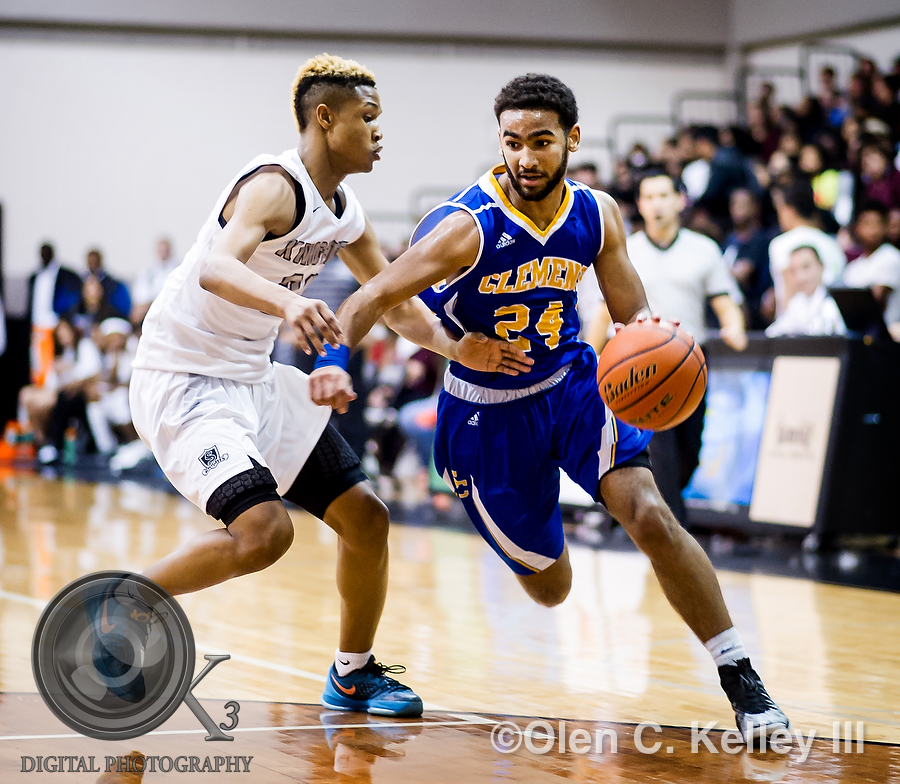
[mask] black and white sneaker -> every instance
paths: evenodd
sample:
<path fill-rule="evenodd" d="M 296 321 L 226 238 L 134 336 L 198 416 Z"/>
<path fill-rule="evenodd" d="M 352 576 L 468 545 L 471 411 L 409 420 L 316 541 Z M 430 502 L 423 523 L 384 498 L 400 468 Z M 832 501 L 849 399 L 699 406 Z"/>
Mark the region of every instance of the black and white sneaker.
<path fill-rule="evenodd" d="M 769 696 L 759 676 L 750 664 L 749 658 L 745 658 L 732 665 L 723 665 L 718 668 L 721 685 L 732 705 L 735 715 L 737 728 L 741 733 L 745 741 L 749 743 L 752 739 L 770 735 L 778 730 L 790 730 L 790 723 L 787 717 Z"/>

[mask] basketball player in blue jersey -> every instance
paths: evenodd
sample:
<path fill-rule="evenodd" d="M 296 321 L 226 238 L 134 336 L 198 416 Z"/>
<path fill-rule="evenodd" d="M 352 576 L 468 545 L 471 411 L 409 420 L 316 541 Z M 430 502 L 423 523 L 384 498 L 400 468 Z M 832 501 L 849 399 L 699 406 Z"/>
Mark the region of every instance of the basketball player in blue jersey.
<path fill-rule="evenodd" d="M 409 250 L 350 297 L 337 312 L 346 345 L 355 345 L 384 312 L 420 292 L 449 330 L 460 336 L 475 331 L 495 335 L 523 349 L 534 361 L 530 374 L 513 377 L 450 364 L 439 403 L 435 447 L 435 465 L 460 498 L 477 530 L 515 573 L 526 592 L 541 605 L 554 606 L 566 599 L 573 578 L 558 506 L 560 468 L 606 506 L 649 559 L 669 601 L 711 653 L 742 733 L 749 738 L 789 728 L 788 719 L 769 697 L 749 661 L 727 611 L 713 567 L 698 543 L 676 522 L 654 483 L 646 450 L 651 434 L 619 423 L 603 405 L 596 386 L 597 359 L 591 347 L 577 340 L 576 283 L 592 268 L 614 319 L 621 324 L 650 316 L 643 287 L 626 254 L 623 222 L 612 197 L 565 179 L 568 156 L 578 148 L 577 104 L 571 90 L 552 76 L 529 74 L 507 83 L 495 101 L 503 163 L 426 216 L 416 230 Z M 334 364 L 311 375 L 312 399 L 340 407 L 351 394 L 347 375 Z"/>
<path fill-rule="evenodd" d="M 293 108 L 300 135 L 298 148 L 253 159 L 227 184 L 184 261 L 171 275 L 146 316 L 134 366 L 130 398 L 134 425 L 175 488 L 221 524 L 146 569 L 145 575 L 176 596 L 266 568 L 284 554 L 293 540 L 293 524 L 281 498 L 291 500 L 321 519 L 338 534 L 337 582 L 341 600 L 340 644 L 321 701 L 331 708 L 397 716 L 421 715 L 421 698 L 388 675 L 402 670 L 379 665 L 371 651 L 387 590 L 388 514 L 361 469 L 359 459 L 328 421 L 332 410 L 312 403 L 307 376 L 297 369 L 271 362 L 270 355 L 278 329 L 285 321 L 308 351 L 321 351 L 325 341 L 338 345 L 341 329 L 324 303 L 299 296 L 327 261 L 338 254 L 361 283 L 388 266 L 359 202 L 343 180 L 349 174 L 371 171 L 381 152 L 380 103 L 373 75 L 357 63 L 325 55 L 309 60 L 299 71 L 293 90 Z M 143 676 L 130 667 L 135 655 L 127 639 L 148 640 L 150 615 L 140 607 L 140 600 L 113 586 L 90 611 L 100 638 L 94 648 L 95 664 L 110 691 L 126 701 L 138 703 L 146 696 Z M 478 334 L 454 338 L 421 302 L 412 301 L 386 315 L 387 323 L 404 337 L 469 366 L 502 373 L 527 372 L 530 362 L 517 347 Z M 121 629 L 133 627 L 132 638 L 122 637 Z"/>

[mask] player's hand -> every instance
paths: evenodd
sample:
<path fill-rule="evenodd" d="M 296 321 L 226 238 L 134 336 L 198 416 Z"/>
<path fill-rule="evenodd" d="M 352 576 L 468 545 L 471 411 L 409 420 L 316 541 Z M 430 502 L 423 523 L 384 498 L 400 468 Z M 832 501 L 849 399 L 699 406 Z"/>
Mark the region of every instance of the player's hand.
<path fill-rule="evenodd" d="M 513 376 L 530 371 L 534 361 L 521 348 L 505 341 L 490 338 L 481 333 L 468 333 L 458 342 L 456 361 L 474 370 L 490 372 L 498 372 Z"/>
<path fill-rule="evenodd" d="M 335 316 L 323 301 L 305 298 L 299 295 L 292 298 L 291 302 L 285 307 L 284 319 L 295 335 L 302 350 L 308 355 L 313 353 L 324 354 L 324 343 L 328 343 L 337 348 L 343 337 L 340 325 Z"/>
<path fill-rule="evenodd" d="M 650 316 L 641 314 L 629 323 L 643 323 L 649 321 L 659 324 L 663 321 L 660 316 Z M 613 326 L 615 334 L 617 334 L 627 325 L 620 322 L 614 322 Z M 671 323 L 676 327 L 680 327 L 681 322 L 676 320 L 666 320 L 666 323 Z"/>
<path fill-rule="evenodd" d="M 725 343 L 734 350 L 739 352 L 745 350 L 748 345 L 748 339 L 745 331 L 742 327 L 732 328 L 723 327 L 720 331 L 720 336 Z"/>
<path fill-rule="evenodd" d="M 310 395 L 312 400 L 316 405 L 329 406 L 342 414 L 347 412 L 349 403 L 357 398 L 357 394 L 353 391 L 351 377 L 346 371 L 335 365 L 315 369 L 310 375 Z"/>

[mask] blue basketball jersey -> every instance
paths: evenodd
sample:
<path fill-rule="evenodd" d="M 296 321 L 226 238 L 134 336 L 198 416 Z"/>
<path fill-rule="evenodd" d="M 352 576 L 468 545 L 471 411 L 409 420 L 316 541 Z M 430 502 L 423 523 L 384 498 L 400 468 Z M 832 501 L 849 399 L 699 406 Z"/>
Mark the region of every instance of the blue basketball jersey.
<path fill-rule="evenodd" d="M 480 236 L 480 248 L 475 263 L 451 282 L 440 283 L 419 295 L 452 333 L 459 337 L 466 332 L 481 332 L 513 343 L 524 349 L 535 362 L 530 373 L 514 376 L 476 371 L 451 362 L 450 372 L 459 379 L 482 386 L 502 389 L 527 387 L 547 378 L 572 361 L 584 347 L 576 338 L 581 327 L 576 308 L 576 284 L 591 267 L 603 244 L 604 230 L 601 206 L 590 188 L 567 179 L 561 205 L 551 224 L 543 231 L 510 203 L 497 178 L 505 170 L 502 165 L 483 175 L 476 183 L 430 211 L 414 230 L 412 244 L 428 234 L 440 221 L 457 210 L 467 211 L 476 221 Z"/>

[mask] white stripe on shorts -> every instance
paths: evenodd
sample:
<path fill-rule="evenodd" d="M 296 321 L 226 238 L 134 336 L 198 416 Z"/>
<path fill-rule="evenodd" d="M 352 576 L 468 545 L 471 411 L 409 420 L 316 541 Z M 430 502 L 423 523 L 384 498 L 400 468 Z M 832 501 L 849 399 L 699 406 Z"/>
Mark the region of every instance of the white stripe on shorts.
<path fill-rule="evenodd" d="M 598 451 L 599 463 L 599 469 L 598 480 L 615 465 L 616 459 L 617 433 L 617 422 L 614 416 L 610 410 L 606 407 L 606 421 L 601 430 L 601 445 Z"/>
<path fill-rule="evenodd" d="M 525 550 L 514 543 L 503 533 L 490 516 L 481 500 L 480 495 L 471 476 L 473 501 L 484 524 L 494 539 L 506 555 L 516 561 L 538 572 L 546 569 L 555 563 L 555 559 Z"/>

